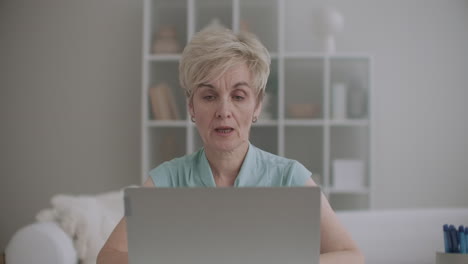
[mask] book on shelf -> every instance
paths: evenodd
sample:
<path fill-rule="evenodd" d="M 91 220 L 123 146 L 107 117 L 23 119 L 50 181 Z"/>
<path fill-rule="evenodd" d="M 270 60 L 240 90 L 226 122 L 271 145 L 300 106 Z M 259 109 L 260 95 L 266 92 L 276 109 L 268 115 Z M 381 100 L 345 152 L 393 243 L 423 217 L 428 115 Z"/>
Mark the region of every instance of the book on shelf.
<path fill-rule="evenodd" d="M 158 120 L 179 120 L 180 116 L 175 99 L 172 91 L 170 87 L 167 83 L 163 82 L 149 88 L 149 93 L 151 106 L 151 110 L 153 115 L 153 119 Z"/>

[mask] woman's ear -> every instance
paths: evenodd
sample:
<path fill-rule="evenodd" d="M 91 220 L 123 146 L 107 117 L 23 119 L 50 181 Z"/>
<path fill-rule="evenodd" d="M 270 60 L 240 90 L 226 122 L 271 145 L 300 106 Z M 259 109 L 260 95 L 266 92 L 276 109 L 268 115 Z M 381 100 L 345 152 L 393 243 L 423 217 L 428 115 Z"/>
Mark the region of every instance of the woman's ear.
<path fill-rule="evenodd" d="M 253 116 L 257 118 L 258 118 L 261 112 L 262 108 L 262 100 L 259 100 L 256 105 L 254 112 L 254 115 Z"/>
<path fill-rule="evenodd" d="M 187 101 L 187 106 L 190 116 L 193 117 L 195 116 L 193 104 L 193 100 L 190 98 L 188 98 Z"/>

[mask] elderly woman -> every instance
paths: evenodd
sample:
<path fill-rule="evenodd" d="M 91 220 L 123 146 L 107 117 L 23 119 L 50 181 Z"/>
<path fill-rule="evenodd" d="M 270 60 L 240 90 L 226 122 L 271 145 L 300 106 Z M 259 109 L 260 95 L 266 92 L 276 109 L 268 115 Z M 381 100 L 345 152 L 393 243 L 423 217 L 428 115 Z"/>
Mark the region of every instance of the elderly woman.
<path fill-rule="evenodd" d="M 181 85 L 186 91 L 188 109 L 192 120 L 195 124 L 204 143 L 204 147 L 195 153 L 166 162 L 151 171 L 149 179 L 143 185 L 149 187 L 207 187 L 230 186 L 238 187 L 253 186 L 315 186 L 309 171 L 299 162 L 274 155 L 258 149 L 249 142 L 249 134 L 252 123 L 256 122 L 260 113 L 267 80 L 269 73 L 270 57 L 268 52 L 255 36 L 245 32 L 237 35 L 227 29 L 216 29 L 210 28 L 197 33 L 185 48 L 180 62 L 179 73 Z M 338 221 L 326 198 L 322 194 L 321 219 L 321 249 L 320 263 L 363 263 L 363 257 L 353 241 L 342 225 Z M 116 227 L 98 256 L 98 263 L 128 263 L 128 250 L 125 217 Z"/>

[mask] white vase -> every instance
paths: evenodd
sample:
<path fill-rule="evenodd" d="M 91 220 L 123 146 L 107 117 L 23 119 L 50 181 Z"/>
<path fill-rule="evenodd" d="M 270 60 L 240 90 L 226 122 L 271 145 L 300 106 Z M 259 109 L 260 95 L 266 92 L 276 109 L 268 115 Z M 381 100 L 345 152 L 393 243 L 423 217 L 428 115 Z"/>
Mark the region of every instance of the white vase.
<path fill-rule="evenodd" d="M 336 120 L 343 120 L 347 118 L 347 88 L 346 84 L 342 83 L 335 83 L 332 87 L 332 118 Z"/>
<path fill-rule="evenodd" d="M 321 8 L 315 11 L 313 15 L 314 18 L 313 21 L 316 33 L 318 34 L 322 41 L 322 50 L 327 53 L 334 53 L 336 50 L 335 37 L 339 32 L 343 30 L 344 24 L 344 19 L 341 13 L 337 10 L 333 8 L 329 7 L 324 7 L 326 8 Z"/>

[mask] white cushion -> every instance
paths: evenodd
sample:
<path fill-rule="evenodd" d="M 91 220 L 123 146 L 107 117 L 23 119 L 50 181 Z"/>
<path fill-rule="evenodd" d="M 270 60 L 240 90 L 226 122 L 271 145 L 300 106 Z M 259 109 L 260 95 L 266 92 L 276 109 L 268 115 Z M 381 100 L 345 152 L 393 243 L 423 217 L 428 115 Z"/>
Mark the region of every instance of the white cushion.
<path fill-rule="evenodd" d="M 39 222 L 24 227 L 17 231 L 9 242 L 5 250 L 6 263 L 11 264 L 41 263 L 54 264 L 77 264 L 77 257 L 75 249 L 74 250 L 72 239 L 64 233 L 64 231 L 54 222 Z"/>

